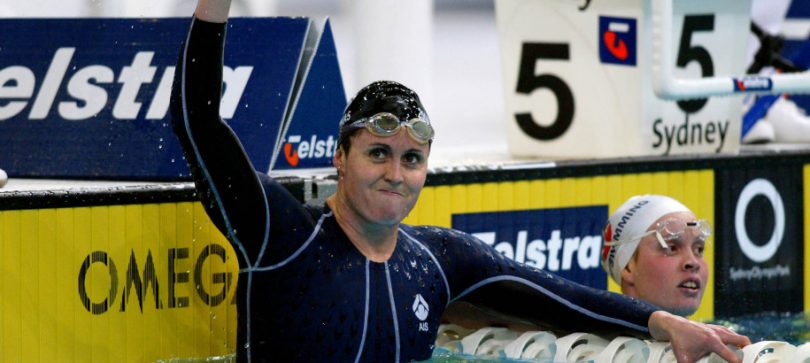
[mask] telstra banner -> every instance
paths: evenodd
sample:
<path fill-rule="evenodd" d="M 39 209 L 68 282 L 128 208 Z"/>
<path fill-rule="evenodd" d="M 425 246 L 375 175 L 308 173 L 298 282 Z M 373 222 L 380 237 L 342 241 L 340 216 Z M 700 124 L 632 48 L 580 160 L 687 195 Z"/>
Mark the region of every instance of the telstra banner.
<path fill-rule="evenodd" d="M 178 56 L 190 26 L 190 18 L 174 19 L 3 19 L 0 24 L 3 37 L 0 52 L 0 164 L 11 177 L 89 177 L 113 179 L 182 179 L 188 176 L 187 166 L 171 128 L 170 95 Z M 237 18 L 229 20 L 223 74 L 224 89 L 220 114 L 238 135 L 257 170 L 269 172 L 294 104 L 298 101 L 313 58 L 320 72 L 309 78 L 323 87 L 309 86 L 304 98 L 306 106 L 319 111 L 304 114 L 309 119 L 298 121 L 312 129 L 294 128 L 299 135 L 317 135 L 323 141 L 331 138 L 323 130 L 337 134 L 336 125 L 346 101 L 328 21 L 322 28 L 328 36 L 320 37 L 312 21 L 306 18 Z M 322 153 L 304 153 L 305 165 L 318 165 L 317 156 L 325 159 L 319 163 L 327 165 L 331 152 L 324 149 Z M 313 49 L 329 49 L 325 55 L 313 56 Z M 322 47 L 308 45 L 321 40 L 331 43 Z"/>

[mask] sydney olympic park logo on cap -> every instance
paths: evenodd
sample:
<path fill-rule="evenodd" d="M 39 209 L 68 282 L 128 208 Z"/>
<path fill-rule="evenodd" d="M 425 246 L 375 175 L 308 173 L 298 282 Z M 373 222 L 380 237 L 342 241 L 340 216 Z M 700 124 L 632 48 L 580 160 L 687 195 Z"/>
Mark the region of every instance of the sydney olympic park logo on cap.
<path fill-rule="evenodd" d="M 600 266 L 602 238 L 602 228 L 607 218 L 608 206 L 581 207 L 459 214 L 452 215 L 452 227 L 472 234 L 505 256 L 525 264 L 545 270 L 587 285 L 599 288 L 606 288 L 606 275 Z"/>

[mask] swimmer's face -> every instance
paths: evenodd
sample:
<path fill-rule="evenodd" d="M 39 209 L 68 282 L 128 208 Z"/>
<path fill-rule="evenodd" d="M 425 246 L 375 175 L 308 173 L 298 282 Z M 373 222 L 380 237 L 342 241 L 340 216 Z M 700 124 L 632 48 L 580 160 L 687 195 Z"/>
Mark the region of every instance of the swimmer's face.
<path fill-rule="evenodd" d="M 390 137 L 376 136 L 363 129 L 352 135 L 351 147 L 348 153 L 339 148 L 333 161 L 339 172 L 338 192 L 354 215 L 363 223 L 380 224 L 390 226 L 400 223 L 413 208 L 424 185 L 427 172 L 427 161 L 429 153 L 429 146 L 416 143 L 404 129 Z"/>
<path fill-rule="evenodd" d="M 654 234 L 644 237 L 640 242 L 636 254 L 622 274 L 623 283 L 632 285 L 634 292 L 628 294 L 653 304 L 674 314 L 685 316 L 693 315 L 699 306 L 708 280 L 708 269 L 703 253 L 706 242 L 697 228 L 687 228 L 676 238 L 666 241 L 668 248 L 663 248 Z M 692 212 L 674 212 L 659 218 L 649 229 L 654 228 L 658 222 L 673 219 L 691 223 L 698 219 Z"/>

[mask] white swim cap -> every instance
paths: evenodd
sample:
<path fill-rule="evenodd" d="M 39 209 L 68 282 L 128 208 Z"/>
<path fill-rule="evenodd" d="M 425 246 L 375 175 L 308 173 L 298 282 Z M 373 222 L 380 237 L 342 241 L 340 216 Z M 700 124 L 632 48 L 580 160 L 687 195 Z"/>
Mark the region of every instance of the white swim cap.
<path fill-rule="evenodd" d="M 659 195 L 641 195 L 632 197 L 618 208 L 610 217 L 603 233 L 602 266 L 616 283 L 621 284 L 621 272 L 627 265 L 637 249 L 641 235 L 657 220 L 663 216 L 675 212 L 691 212 L 685 205 L 670 197 Z"/>

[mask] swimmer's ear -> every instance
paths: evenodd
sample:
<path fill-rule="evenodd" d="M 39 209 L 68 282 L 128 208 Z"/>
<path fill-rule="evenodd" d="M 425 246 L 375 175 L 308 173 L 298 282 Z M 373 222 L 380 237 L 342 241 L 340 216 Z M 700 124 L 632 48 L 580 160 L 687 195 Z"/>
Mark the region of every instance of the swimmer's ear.
<path fill-rule="evenodd" d="M 625 282 L 629 284 L 634 284 L 634 275 L 633 271 L 635 270 L 635 258 L 631 258 L 627 265 L 625 267 L 621 272 L 622 283 L 623 282 Z"/>
<path fill-rule="evenodd" d="M 334 167 L 339 170 L 341 169 L 343 163 L 342 158 L 344 154 L 342 147 L 338 147 L 334 153 L 332 162 Z"/>

